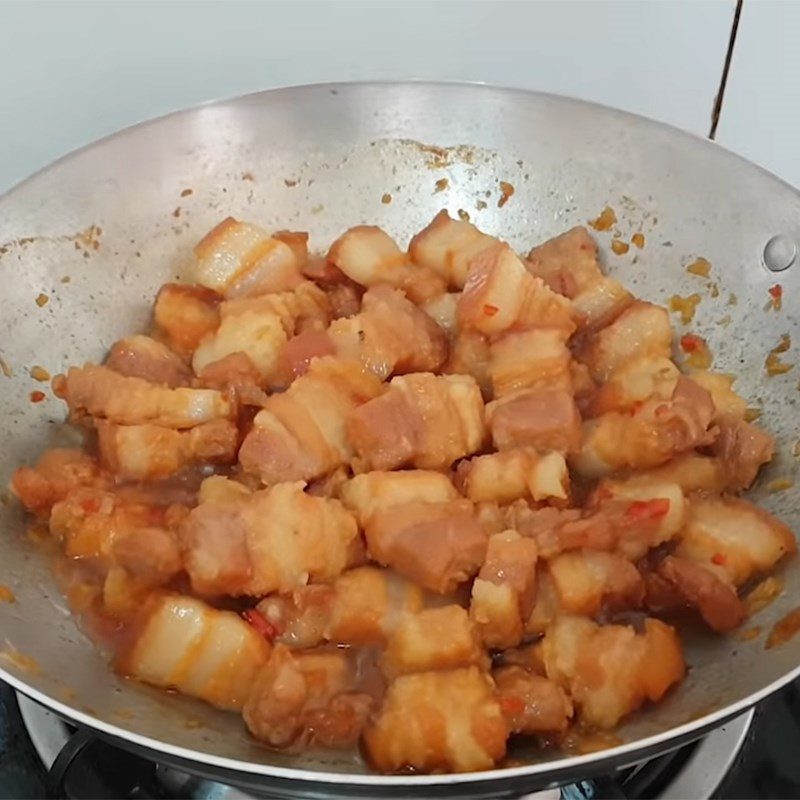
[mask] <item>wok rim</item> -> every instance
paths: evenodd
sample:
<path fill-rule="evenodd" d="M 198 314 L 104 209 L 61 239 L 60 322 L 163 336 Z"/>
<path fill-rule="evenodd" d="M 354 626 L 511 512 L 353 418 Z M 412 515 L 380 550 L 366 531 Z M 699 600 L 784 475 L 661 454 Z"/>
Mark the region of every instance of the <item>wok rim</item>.
<path fill-rule="evenodd" d="M 388 775 L 377 773 L 338 772 L 276 766 L 260 762 L 239 760 L 171 744 L 129 730 L 72 707 L 27 683 L 0 666 L 0 678 L 17 690 L 61 716 L 130 747 L 166 756 L 177 761 L 236 773 L 301 782 L 369 787 L 405 788 L 476 784 L 549 775 L 554 778 L 569 771 L 637 761 L 636 754 L 646 750 L 648 756 L 667 751 L 699 737 L 705 732 L 744 712 L 799 677 L 799 665 L 761 689 L 736 702 L 662 732 L 594 752 L 516 766 L 473 772 L 420 775 Z M 0 195 L 0 207 L 38 178 L 94 148 L 173 118 L 195 114 L 199 111 L 269 96 L 327 89 L 344 91 L 372 87 L 394 88 L 427 86 L 438 89 L 455 89 L 515 95 L 530 100 L 544 100 L 570 106 L 592 109 L 679 137 L 695 146 L 700 145 L 730 158 L 776 182 L 800 198 L 800 190 L 775 174 L 715 141 L 665 122 L 596 102 L 560 94 L 516 87 L 506 87 L 475 81 L 410 79 L 388 80 L 338 81 L 289 85 L 206 101 L 137 122 L 71 150 L 14 184 Z"/>

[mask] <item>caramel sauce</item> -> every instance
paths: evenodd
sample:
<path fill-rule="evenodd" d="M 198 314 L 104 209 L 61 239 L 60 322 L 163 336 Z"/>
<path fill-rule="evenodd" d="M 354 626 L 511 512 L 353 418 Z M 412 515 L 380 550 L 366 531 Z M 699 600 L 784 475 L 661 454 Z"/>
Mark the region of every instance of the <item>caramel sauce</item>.
<path fill-rule="evenodd" d="M 766 578 L 753 588 L 744 599 L 744 603 L 749 617 L 752 616 L 765 608 L 773 602 L 780 594 L 784 588 L 782 580 L 773 576 Z"/>
<path fill-rule="evenodd" d="M 582 755 L 600 751 L 621 745 L 623 741 L 618 735 L 608 731 L 588 731 L 576 730 L 568 733 L 562 743 L 562 750 L 569 754 L 577 754 Z"/>
<path fill-rule="evenodd" d="M 19 651 L 12 644 L 7 644 L 5 648 L 0 653 L 0 658 L 18 669 L 37 675 L 42 673 L 41 665 L 32 657 Z"/>
<path fill-rule="evenodd" d="M 699 257 L 686 266 L 686 272 L 700 277 L 707 278 L 710 276 L 711 264 L 706 258 Z"/>
<path fill-rule="evenodd" d="M 511 184 L 505 181 L 500 181 L 499 183 L 501 194 L 497 204 L 498 208 L 502 208 L 513 195 L 515 191 L 515 187 Z"/>
<path fill-rule="evenodd" d="M 685 297 L 678 295 L 674 295 L 669 298 L 669 310 L 680 315 L 681 322 L 685 325 L 690 323 L 694 318 L 697 306 L 701 302 L 702 298 L 699 294 L 695 293 Z"/>
<path fill-rule="evenodd" d="M 589 225 L 597 231 L 606 231 L 611 229 L 617 222 L 617 217 L 612 207 L 606 206 L 595 220 L 589 221 Z"/>
<path fill-rule="evenodd" d="M 736 632 L 734 635 L 737 640 L 744 642 L 751 641 L 759 636 L 762 631 L 761 626 L 756 626 Z"/>
<path fill-rule="evenodd" d="M 781 338 L 779 344 L 770 351 L 765 360 L 765 370 L 768 376 L 772 377 L 778 375 L 784 374 L 793 369 L 794 364 L 789 364 L 781 360 L 779 356 L 790 349 L 791 345 L 791 339 L 788 334 L 784 334 Z"/>
<path fill-rule="evenodd" d="M 629 250 L 629 245 L 619 239 L 614 239 L 611 243 L 611 248 L 613 252 L 617 255 L 622 255 L 626 254 Z"/>
<path fill-rule="evenodd" d="M 781 645 L 793 638 L 800 629 L 800 606 L 789 612 L 777 622 L 769 632 L 764 648 L 768 650 Z"/>

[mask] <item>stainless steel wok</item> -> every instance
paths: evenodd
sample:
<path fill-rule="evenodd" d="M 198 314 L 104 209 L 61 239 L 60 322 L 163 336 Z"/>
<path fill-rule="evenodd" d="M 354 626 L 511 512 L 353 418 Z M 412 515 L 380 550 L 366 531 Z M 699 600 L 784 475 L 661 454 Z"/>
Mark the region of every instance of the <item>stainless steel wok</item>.
<path fill-rule="evenodd" d="M 309 229 L 313 245 L 324 246 L 349 225 L 375 222 L 404 242 L 442 207 L 465 211 L 483 230 L 501 235 L 521 250 L 613 206 L 626 242 L 634 231 L 643 231 L 647 246 L 618 257 L 609 248 L 611 233 L 598 235 L 608 269 L 643 297 L 664 303 L 671 294 L 702 294 L 693 330 L 708 337 L 718 369 L 739 374 L 738 390 L 763 411 L 762 422 L 780 438 L 779 454 L 761 482 L 794 475 L 799 369 L 768 379 L 763 360 L 785 332 L 799 340 L 795 297 L 800 289 L 800 264 L 776 275 L 763 265 L 764 246 L 776 234 L 800 243 L 800 196 L 792 187 L 711 143 L 623 112 L 559 97 L 473 85 L 398 83 L 306 86 L 262 93 L 185 111 L 131 128 L 64 158 L 0 198 L 0 358 L 0 433 L 3 443 L 0 484 L 6 486 L 14 467 L 65 437 L 63 404 L 53 398 L 32 404 L 28 393 L 44 388 L 28 375 L 35 364 L 55 374 L 70 364 L 98 358 L 119 335 L 145 327 L 156 287 L 180 274 L 182 263 L 198 238 L 226 214 L 257 222 L 267 228 Z M 188 769 L 283 794 L 340 793 L 346 795 L 501 795 L 622 764 L 674 747 L 753 704 L 800 673 L 800 637 L 767 651 L 763 643 L 772 624 L 800 603 L 800 560 L 784 565 L 784 594 L 752 621 L 763 630 L 753 642 L 705 635 L 685 636 L 690 675 L 666 701 L 637 715 L 618 731 L 624 743 L 603 752 L 572 756 L 528 750 L 515 753 L 519 766 L 479 774 L 388 777 L 370 774 L 355 756 L 277 754 L 252 742 L 238 717 L 118 679 L 74 624 L 14 501 L 0 505 L 3 542 L 0 581 L 13 587 L 17 603 L 0 603 L 0 676 L 65 717 Z M 796 528 L 800 525 L 800 493 L 794 488 L 780 493 L 754 492 L 755 498 Z M 710 260 L 718 297 L 700 277 L 686 274 L 684 265 L 698 254 Z M 784 291 L 784 310 L 764 312 L 769 287 L 780 282 Z M 513 185 L 514 195 L 500 208 L 500 180 Z M 36 663 L 10 659 L 12 648 Z M 448 178 L 446 190 L 435 191 L 440 178 Z"/>

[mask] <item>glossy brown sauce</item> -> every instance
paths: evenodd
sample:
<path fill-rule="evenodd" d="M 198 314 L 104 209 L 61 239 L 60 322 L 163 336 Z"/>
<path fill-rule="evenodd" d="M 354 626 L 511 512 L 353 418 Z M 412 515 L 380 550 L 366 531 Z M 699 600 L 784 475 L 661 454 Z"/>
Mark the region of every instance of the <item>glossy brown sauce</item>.
<path fill-rule="evenodd" d="M 769 576 L 759 583 L 748 593 L 744 599 L 746 609 L 749 616 L 753 616 L 771 604 L 781 593 L 784 587 L 783 581 L 779 577 Z"/>
<path fill-rule="evenodd" d="M 561 742 L 561 747 L 564 753 L 582 755 L 600 751 L 621 745 L 623 741 L 619 736 L 612 732 L 606 731 L 591 731 L 578 729 L 567 734 Z"/>
<path fill-rule="evenodd" d="M 785 643 L 794 637 L 800 629 L 800 607 L 794 609 L 777 621 L 769 633 L 765 645 L 765 649 L 769 650 Z"/>

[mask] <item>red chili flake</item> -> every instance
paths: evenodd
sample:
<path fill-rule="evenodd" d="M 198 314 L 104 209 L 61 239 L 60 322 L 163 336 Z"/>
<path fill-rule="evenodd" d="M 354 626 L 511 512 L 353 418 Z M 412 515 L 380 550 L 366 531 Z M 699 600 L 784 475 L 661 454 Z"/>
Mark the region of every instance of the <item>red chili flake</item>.
<path fill-rule="evenodd" d="M 488 304 L 483 305 L 483 311 L 486 316 L 492 317 L 497 314 L 499 310 L 496 306 Z"/>
<path fill-rule="evenodd" d="M 524 712 L 525 708 L 525 703 L 523 699 L 516 696 L 503 695 L 498 698 L 498 703 L 503 713 L 510 714 L 518 714 Z"/>
<path fill-rule="evenodd" d="M 723 553 L 715 553 L 711 559 L 712 563 L 720 566 L 724 565 L 727 561 L 727 556 Z"/>
<path fill-rule="evenodd" d="M 256 609 L 249 609 L 242 612 L 242 617 L 263 637 L 271 643 L 278 636 L 278 630 L 261 612 Z"/>
<path fill-rule="evenodd" d="M 87 498 L 80 503 L 80 506 L 84 513 L 88 514 L 97 512 L 101 506 L 97 498 Z"/>
<path fill-rule="evenodd" d="M 629 521 L 638 522 L 642 522 L 657 519 L 667 514 L 670 508 L 670 501 L 666 498 L 657 498 L 655 499 L 640 501 L 634 501 L 627 510 L 625 516 Z"/>
<path fill-rule="evenodd" d="M 38 403 L 43 401 L 47 397 L 42 391 L 36 390 L 31 392 L 29 396 L 30 402 L 34 403 Z"/>
<path fill-rule="evenodd" d="M 781 310 L 782 304 L 783 289 L 781 284 L 777 284 L 768 289 L 768 293 L 772 299 L 770 304 L 773 309 L 777 311 Z"/>
<path fill-rule="evenodd" d="M 681 349 L 685 352 L 692 353 L 690 352 L 695 352 L 702 347 L 703 342 L 700 338 L 693 334 L 686 334 L 681 337 L 680 342 Z"/>

